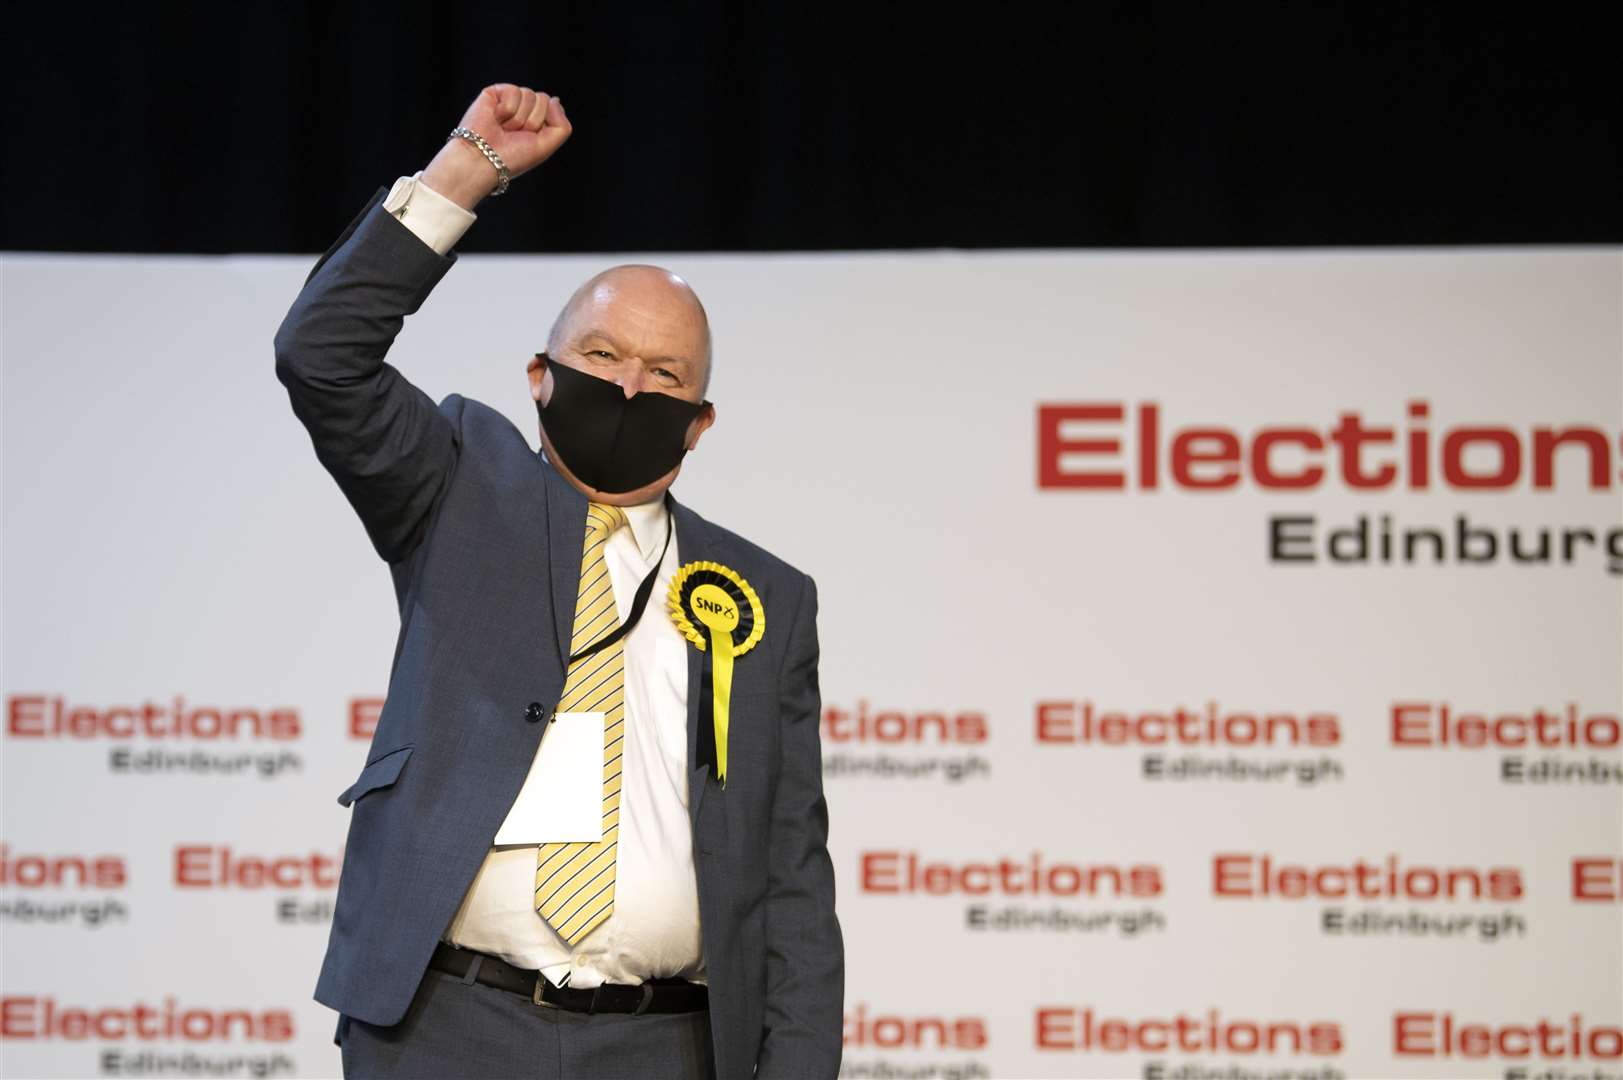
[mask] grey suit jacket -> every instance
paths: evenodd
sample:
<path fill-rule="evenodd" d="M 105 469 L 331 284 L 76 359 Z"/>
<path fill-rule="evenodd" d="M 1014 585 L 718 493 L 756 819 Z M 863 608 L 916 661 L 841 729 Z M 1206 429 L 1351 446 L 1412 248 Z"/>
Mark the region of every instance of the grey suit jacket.
<path fill-rule="evenodd" d="M 323 465 L 335 479 L 391 572 L 401 622 L 385 699 L 364 769 L 338 799 L 351 812 L 330 938 L 314 997 L 347 1016 L 386 1026 L 400 1021 L 440 940 L 523 782 L 537 746 L 563 686 L 584 535 L 586 498 L 558 475 L 505 417 L 482 403 L 452 393 L 437 405 L 383 358 L 404 323 L 457 259 L 439 255 L 381 208 L 382 187 L 310 273 L 275 337 L 276 372 Z M 766 612 L 766 636 L 735 668 L 725 789 L 703 764 L 688 770 L 694 857 L 718 1076 L 836 1076 L 841 1053 L 844 969 L 821 779 L 816 592 L 812 578 L 672 500 L 682 562 L 710 559 L 734 568 L 756 588 Z M 689 649 L 688 722 L 689 766 L 697 763 L 700 652 Z"/>

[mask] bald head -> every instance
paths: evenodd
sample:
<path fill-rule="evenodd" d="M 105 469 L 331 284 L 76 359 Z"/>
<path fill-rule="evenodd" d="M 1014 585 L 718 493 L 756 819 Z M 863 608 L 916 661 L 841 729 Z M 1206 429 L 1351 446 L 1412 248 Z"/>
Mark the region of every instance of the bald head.
<path fill-rule="evenodd" d="M 699 405 L 683 434 L 682 447 L 690 452 L 715 420 L 715 407 L 704 400 L 711 371 L 710 335 L 705 309 L 684 279 L 662 268 L 638 263 L 613 267 L 593 276 L 576 290 L 558 316 L 549 333 L 546 358 L 538 354 L 525 365 L 532 397 L 542 411 L 541 436 L 544 453 L 563 478 L 592 500 L 615 505 L 635 505 L 658 498 L 667 490 L 683 466 L 678 459 L 664 475 L 631 491 L 603 491 L 586 483 L 560 458 L 548 432 L 547 409 L 556 396 L 556 367 L 569 368 L 616 385 L 628 402 L 644 393 L 662 394 Z M 658 401 L 644 398 L 641 403 L 659 405 Z"/>
<path fill-rule="evenodd" d="M 547 338 L 548 353 L 555 357 L 590 357 L 604 362 L 641 361 L 643 378 L 639 389 L 662 392 L 697 401 L 707 393 L 711 368 L 711 342 L 706 311 L 696 294 L 683 278 L 663 268 L 646 264 L 622 264 L 597 273 L 579 287 L 557 315 Z"/>

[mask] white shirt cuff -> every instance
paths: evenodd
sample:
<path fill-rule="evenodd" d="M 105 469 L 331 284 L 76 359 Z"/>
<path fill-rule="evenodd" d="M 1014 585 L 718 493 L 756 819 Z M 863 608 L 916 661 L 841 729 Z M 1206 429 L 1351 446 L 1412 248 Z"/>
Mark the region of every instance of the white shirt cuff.
<path fill-rule="evenodd" d="M 445 255 L 476 220 L 476 215 L 435 191 L 421 179 L 422 173 L 420 169 L 416 174 L 398 178 L 382 205 L 385 211 L 396 217 L 409 230 L 438 254 Z"/>

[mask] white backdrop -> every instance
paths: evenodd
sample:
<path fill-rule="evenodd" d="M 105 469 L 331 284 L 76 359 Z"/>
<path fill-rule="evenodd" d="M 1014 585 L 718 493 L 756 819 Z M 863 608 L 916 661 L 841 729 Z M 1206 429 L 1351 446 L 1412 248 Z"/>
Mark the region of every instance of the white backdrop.
<path fill-rule="evenodd" d="M 813 574 L 820 585 L 825 774 L 847 966 L 847 1076 L 1623 1077 L 1623 427 L 1623 259 L 1612 249 L 1368 252 L 943 254 L 658 258 L 696 285 L 715 326 L 717 423 L 688 461 L 676 495 Z M 272 370 L 271 340 L 312 259 L 7 256 L 4 261 L 4 680 L 0 1068 L 6 1075 L 337 1075 L 332 1013 L 311 1000 L 348 813 L 333 802 L 367 756 L 351 725 L 383 696 L 397 621 L 387 572 L 294 418 Z M 573 285 L 614 258 L 464 257 L 407 327 L 389 358 L 436 400 L 455 390 L 500 408 L 537 444 L 523 368 Z M 1288 442 L 1264 458 L 1282 472 L 1323 463 L 1322 482 L 1288 491 L 1258 481 L 1259 434 L 1305 427 L 1326 445 L 1345 414 L 1398 440 L 1361 451 L 1364 470 L 1397 460 L 1400 480 L 1368 491 L 1347 481 L 1342 454 Z M 1363 517 L 1371 528 L 1443 530 L 1445 559 L 1329 561 L 1328 534 Z M 1233 487 L 1200 491 L 1178 482 L 1174 453 L 1221 451 L 1220 427 L 1244 448 Z M 1572 708 L 1579 737 L 1525 747 L 1498 717 Z M 1546 565 L 1504 558 L 1507 531 L 1590 530 Z M 1314 562 L 1271 560 L 1269 530 L 1311 516 Z M 1496 535 L 1497 558 L 1474 563 L 1453 548 L 1456 516 Z M 1507 447 L 1521 459 L 1514 483 L 1478 489 L 1446 481 L 1445 458 L 1476 477 L 1499 471 Z M 1229 717 L 1215 742 L 1200 722 L 1169 743 L 1157 718 L 1180 708 Z M 1123 490 L 1041 485 L 1043 461 L 1054 474 L 1126 470 Z M 1155 404 L 1158 487 L 1146 488 L 1138 459 L 1143 403 Z M 129 712 L 186 712 L 188 735 L 131 734 Z M 1555 452 L 1553 476 L 1535 478 L 1541 430 L 1586 429 Z M 1412 431 L 1429 433 L 1424 486 L 1405 457 Z M 1362 860 L 1373 896 L 1330 896 Z M 1081 404 L 1120 406 L 1121 421 L 1063 419 Z M 1063 451 L 1058 442 L 1117 439 L 1119 451 Z M 1274 737 L 1246 737 L 1268 713 Z"/>

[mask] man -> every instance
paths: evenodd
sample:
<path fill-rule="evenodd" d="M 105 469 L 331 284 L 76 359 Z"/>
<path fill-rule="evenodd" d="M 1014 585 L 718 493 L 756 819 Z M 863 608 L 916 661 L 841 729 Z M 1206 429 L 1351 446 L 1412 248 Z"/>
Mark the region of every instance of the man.
<path fill-rule="evenodd" d="M 840 1060 L 844 973 L 820 772 L 815 585 L 809 577 L 671 499 L 666 492 L 716 414 L 705 398 L 711 346 L 704 310 L 685 281 L 651 266 L 617 267 L 586 282 L 565 307 L 526 373 L 540 416 L 542 456 L 494 409 L 452 393 L 437 406 L 383 359 L 395 335 L 457 258 L 450 250 L 483 198 L 548 159 L 572 130 L 559 100 L 527 88 L 499 83 L 483 90 L 427 169 L 378 194 L 314 268 L 275 337 L 276 371 L 317 450 L 389 566 L 402 619 L 387 694 L 363 771 L 339 799 L 352 813 L 330 939 L 314 996 L 341 1013 L 337 1033 L 346 1076 L 835 1076 Z"/>

